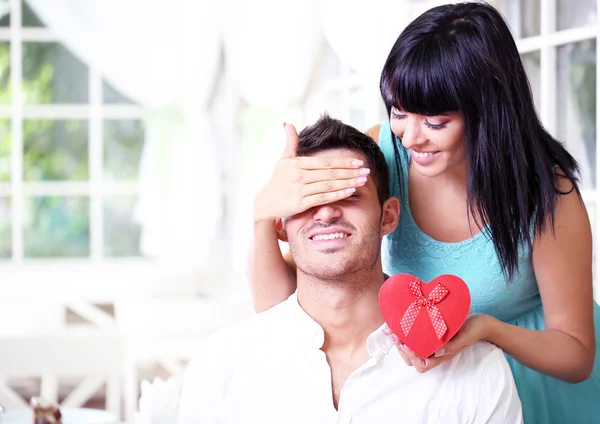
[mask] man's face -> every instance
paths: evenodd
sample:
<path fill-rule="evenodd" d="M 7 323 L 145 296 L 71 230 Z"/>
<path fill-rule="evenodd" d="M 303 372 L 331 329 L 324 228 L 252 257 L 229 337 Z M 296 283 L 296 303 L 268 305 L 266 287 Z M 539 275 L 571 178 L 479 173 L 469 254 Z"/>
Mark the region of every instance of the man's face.
<path fill-rule="evenodd" d="M 286 218 L 284 222 L 291 253 L 298 268 L 306 274 L 322 279 L 336 279 L 355 272 L 370 269 L 376 264 L 380 254 L 381 240 L 384 229 L 382 225 L 382 209 L 380 205 L 374 181 L 368 178 L 367 183 L 361 187 L 349 198 L 333 203 L 312 208 L 302 213 Z M 314 154 L 313 156 L 344 157 L 359 157 L 366 162 L 365 156 L 353 150 L 345 149 L 332 149 Z"/>

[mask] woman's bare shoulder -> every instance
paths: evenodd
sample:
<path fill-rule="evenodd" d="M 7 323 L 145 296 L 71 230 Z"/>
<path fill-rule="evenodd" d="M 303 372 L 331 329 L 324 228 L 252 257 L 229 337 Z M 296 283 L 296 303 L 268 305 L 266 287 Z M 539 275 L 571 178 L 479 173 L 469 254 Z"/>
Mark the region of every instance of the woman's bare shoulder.
<path fill-rule="evenodd" d="M 365 134 L 369 136 L 377 143 L 378 143 L 379 139 L 378 141 L 380 130 L 380 125 L 378 124 L 376 125 L 371 127 L 365 131 Z"/>

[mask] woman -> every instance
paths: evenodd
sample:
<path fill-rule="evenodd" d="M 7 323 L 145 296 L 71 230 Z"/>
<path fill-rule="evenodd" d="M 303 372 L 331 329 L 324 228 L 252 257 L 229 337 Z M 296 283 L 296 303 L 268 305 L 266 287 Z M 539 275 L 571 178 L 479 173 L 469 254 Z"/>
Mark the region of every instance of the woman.
<path fill-rule="evenodd" d="M 523 404 L 525 423 L 572 423 L 600 421 L 600 371 L 594 325 L 600 329 L 600 308 L 592 301 L 592 247 L 589 220 L 578 189 L 578 167 L 572 156 L 542 128 L 535 109 L 528 81 L 514 41 L 500 14 L 493 7 L 476 2 L 441 6 L 424 13 L 405 29 L 392 48 L 383 70 L 379 87 L 391 118 L 368 132 L 377 140 L 390 166 L 393 194 L 401 199 L 402 211 L 399 226 L 384 242 L 385 271 L 389 274 L 411 273 L 426 281 L 446 272 L 460 276 L 469 286 L 472 296 L 472 314 L 457 335 L 436 355 L 423 361 L 403 345 L 398 346 L 407 363 L 423 373 L 481 339 L 498 345 L 506 352 Z M 349 195 L 354 187 L 363 184 L 365 171 L 351 158 L 341 161 L 319 161 L 293 157 L 295 130 L 288 124 L 288 150 L 276 168 L 272 179 L 256 199 L 253 286 L 257 309 L 262 310 L 286 298 L 295 288 L 294 274 L 278 250 L 274 219 Z"/>

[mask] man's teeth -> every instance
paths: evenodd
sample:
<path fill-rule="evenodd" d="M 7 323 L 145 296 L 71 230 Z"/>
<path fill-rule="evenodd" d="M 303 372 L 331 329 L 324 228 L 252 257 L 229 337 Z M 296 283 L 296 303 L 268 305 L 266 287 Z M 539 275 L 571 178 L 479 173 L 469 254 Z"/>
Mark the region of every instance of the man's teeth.
<path fill-rule="evenodd" d="M 414 155 L 419 158 L 425 158 L 433 155 L 433 152 L 417 152 L 413 150 Z"/>
<path fill-rule="evenodd" d="M 323 234 L 317 235 L 313 237 L 313 240 L 318 241 L 344 238 L 348 236 L 346 233 L 332 233 L 330 234 Z"/>

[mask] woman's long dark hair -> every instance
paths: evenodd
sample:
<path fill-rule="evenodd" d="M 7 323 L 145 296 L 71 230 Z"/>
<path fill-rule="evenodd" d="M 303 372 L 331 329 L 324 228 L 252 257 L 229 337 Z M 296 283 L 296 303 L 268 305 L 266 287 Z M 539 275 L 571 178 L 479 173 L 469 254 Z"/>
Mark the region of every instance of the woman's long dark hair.
<path fill-rule="evenodd" d="M 515 43 L 508 27 L 498 11 L 485 3 L 462 3 L 436 7 L 424 13 L 406 27 L 392 48 L 381 75 L 380 89 L 389 114 L 393 106 L 410 113 L 432 116 L 445 112 L 459 111 L 464 119 L 466 148 L 468 164 L 467 195 L 470 214 L 481 225 L 486 224 L 505 276 L 510 279 L 517 270 L 519 247 L 525 244 L 531 248 L 534 236 L 542 233 L 549 218 L 553 230 L 555 205 L 559 194 L 557 178 L 568 178 L 578 193 L 579 166 L 565 148 L 544 129 L 536 112 L 528 80 Z M 394 143 L 397 166 L 399 166 L 399 147 Z"/>

